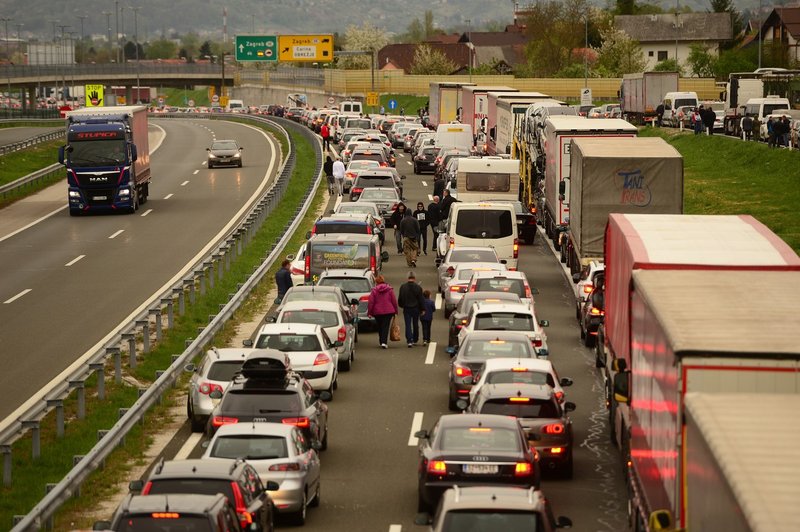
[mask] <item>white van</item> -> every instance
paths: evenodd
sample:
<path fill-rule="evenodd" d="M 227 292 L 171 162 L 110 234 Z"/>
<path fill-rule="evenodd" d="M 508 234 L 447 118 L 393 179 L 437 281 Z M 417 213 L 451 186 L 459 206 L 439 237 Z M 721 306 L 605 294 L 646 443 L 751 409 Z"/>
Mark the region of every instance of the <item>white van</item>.
<path fill-rule="evenodd" d="M 472 126 L 467 124 L 451 123 L 438 125 L 434 139 L 434 145 L 438 147 L 449 148 L 462 148 L 470 150 L 474 147 L 474 140 Z"/>
<path fill-rule="evenodd" d="M 454 247 L 490 247 L 494 249 L 499 259 L 504 262 L 509 270 L 517 270 L 519 245 L 515 210 L 511 203 L 476 202 L 472 203 L 455 202 L 451 205 L 448 218 L 443 222 L 445 229 L 437 241 L 438 252 L 442 254 Z"/>
<path fill-rule="evenodd" d="M 338 108 L 339 112 L 343 114 L 350 114 L 359 115 L 363 113 L 363 109 L 362 102 L 358 101 L 351 100 L 347 100 L 339 103 Z"/>
<path fill-rule="evenodd" d="M 774 95 L 769 95 L 764 98 L 752 98 L 748 100 L 744 106 L 744 115 L 749 116 L 760 122 L 766 122 L 768 115 L 774 114 L 778 114 L 783 111 L 788 111 L 791 107 L 788 99 Z"/>
<path fill-rule="evenodd" d="M 514 201 L 519 200 L 520 161 L 515 159 L 506 159 L 498 157 L 489 157 L 473 158 L 459 159 L 456 175 L 456 196 L 459 201 L 469 201 L 478 202 L 487 197 L 495 199 L 508 199 Z"/>
<path fill-rule="evenodd" d="M 679 118 L 677 114 L 678 108 L 688 106 L 695 108 L 700 104 L 696 92 L 667 92 L 662 102 L 664 109 L 662 116 L 662 123 L 667 124 L 673 127 L 678 127 L 679 123 Z"/>
<path fill-rule="evenodd" d="M 230 112 L 239 113 L 245 112 L 245 108 L 243 100 L 239 99 L 229 99 L 226 107 L 226 111 Z"/>

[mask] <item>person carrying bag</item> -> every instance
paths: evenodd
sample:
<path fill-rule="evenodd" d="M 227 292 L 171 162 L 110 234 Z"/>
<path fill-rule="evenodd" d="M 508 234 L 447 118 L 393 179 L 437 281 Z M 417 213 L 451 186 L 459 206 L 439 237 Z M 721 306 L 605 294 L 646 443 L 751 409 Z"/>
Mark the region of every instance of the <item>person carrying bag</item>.
<path fill-rule="evenodd" d="M 368 316 L 374 317 L 378 331 L 380 347 L 384 349 L 388 349 L 389 333 L 395 316 L 398 312 L 398 306 L 396 297 L 393 288 L 386 282 L 382 274 L 376 277 L 376 285 L 371 291 L 368 300 Z M 398 341 L 399 339 L 399 328 L 398 330 Z"/>

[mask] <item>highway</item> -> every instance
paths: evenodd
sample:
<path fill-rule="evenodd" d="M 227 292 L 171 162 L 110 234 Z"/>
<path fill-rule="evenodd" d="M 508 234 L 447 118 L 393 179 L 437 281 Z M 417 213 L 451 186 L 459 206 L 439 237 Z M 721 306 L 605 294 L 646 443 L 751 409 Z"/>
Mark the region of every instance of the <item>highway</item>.
<path fill-rule="evenodd" d="M 449 358 L 445 351 L 447 322 L 439 311 L 433 322 L 432 346 L 407 348 L 404 341 L 391 343 L 389 350 L 378 349 L 376 332 L 361 333 L 352 372 L 340 374 L 340 385 L 330 406 L 330 447 L 322 455 L 322 506 L 309 510 L 305 531 L 385 531 L 422 530 L 414 524 L 417 501 L 417 446 L 413 434 L 419 427 L 430 429 L 440 414 L 447 414 L 447 377 Z M 566 390 L 568 399 L 578 405 L 573 415 L 575 438 L 575 472 L 572 480 L 544 477 L 542 488 L 552 502 L 555 514 L 571 517 L 576 531 L 614 531 L 626 528 L 626 495 L 619 455 L 609 442 L 600 373 L 594 367 L 594 354 L 582 345 L 575 317 L 573 288 L 564 271 L 540 234 L 533 246 L 521 246 L 520 266 L 540 292 L 536 299 L 537 317 L 551 321 L 547 333 L 551 357 L 561 377 L 572 377 L 576 383 Z M 408 176 L 405 184 L 406 204 L 414 206 L 419 199 L 428 204 L 434 178 L 430 175 L 414 176 L 408 155 L 399 154 L 397 168 Z M 389 283 L 398 291 L 408 272 L 403 256 L 395 254 L 393 234 L 386 234 L 390 259 L 383 269 Z M 198 457 L 204 452 L 196 436 L 190 438 L 188 424 L 184 424 L 164 452 L 168 458 L 183 446 L 190 457 Z M 421 258 L 416 272 L 419 282 L 436 294 L 434 254 Z"/>
<path fill-rule="evenodd" d="M 63 127 L 10 127 L 8 128 L 0 128 L 0 146 L 16 143 L 34 137 L 63 129 Z"/>
<path fill-rule="evenodd" d="M 222 121 L 188 120 L 162 120 L 157 122 L 167 135 L 152 159 L 153 179 L 149 201 L 134 215 L 101 215 L 72 218 L 67 214 L 65 193 L 60 210 L 21 231 L 0 233 L 0 260 L 4 266 L 0 284 L 0 364 L 4 368 L 0 380 L 6 398 L 0 406 L 0 419 L 4 418 L 86 352 L 102 346 L 103 338 L 147 304 L 146 300 L 174 282 L 232 226 L 260 194 L 279 166 L 279 147 L 258 128 Z M 244 148 L 244 168 L 205 168 L 206 148 L 214 138 L 236 138 Z M 33 209 L 37 197 L 28 199 Z M 25 202 L 13 206 L 25 210 Z"/>

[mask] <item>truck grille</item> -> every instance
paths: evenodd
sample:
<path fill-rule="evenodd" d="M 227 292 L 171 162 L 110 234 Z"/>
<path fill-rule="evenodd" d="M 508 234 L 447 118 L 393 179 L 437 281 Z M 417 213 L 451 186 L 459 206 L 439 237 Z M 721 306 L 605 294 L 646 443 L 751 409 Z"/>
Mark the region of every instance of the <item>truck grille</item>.
<path fill-rule="evenodd" d="M 105 186 L 116 185 L 119 176 L 119 172 L 105 172 L 97 174 L 89 173 L 76 173 L 80 187 L 86 187 Z"/>
<path fill-rule="evenodd" d="M 84 192 L 89 206 L 110 205 L 112 204 L 114 199 L 115 189 L 92 189 L 84 191 Z"/>

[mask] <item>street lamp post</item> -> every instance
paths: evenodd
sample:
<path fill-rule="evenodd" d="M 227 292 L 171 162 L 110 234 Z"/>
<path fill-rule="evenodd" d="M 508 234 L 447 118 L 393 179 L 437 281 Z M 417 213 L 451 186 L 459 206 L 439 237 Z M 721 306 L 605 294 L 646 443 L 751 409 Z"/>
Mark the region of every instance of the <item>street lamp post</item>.
<path fill-rule="evenodd" d="M 110 18 L 111 12 L 109 11 L 103 11 L 102 14 L 106 16 L 107 22 L 107 29 L 108 51 L 109 52 L 108 59 L 109 63 L 113 62 L 112 61 L 113 47 L 112 49 L 111 32 Z"/>
<path fill-rule="evenodd" d="M 66 57 L 67 53 L 66 49 L 65 30 L 71 27 L 71 25 L 58 25 L 61 31 L 61 35 L 59 48 L 60 52 L 59 57 L 59 68 L 61 69 L 62 77 L 62 86 L 61 97 L 66 105 L 66 78 L 65 71 Z"/>
<path fill-rule="evenodd" d="M 81 62 L 84 62 L 83 52 L 84 50 L 84 21 L 89 16 L 85 15 L 78 15 L 81 25 L 80 38 Z"/>
<path fill-rule="evenodd" d="M 469 82 L 473 81 L 472 80 L 472 53 L 471 30 L 471 19 L 466 19 L 468 27 L 467 36 L 468 34 L 468 40 L 467 44 L 468 50 L 468 66 Z"/>
<path fill-rule="evenodd" d="M 0 20 L 5 23 L 5 30 L 6 52 L 7 60 L 10 64 L 9 38 L 8 23 L 13 19 L 6 17 L 1 17 Z M 10 101 L 11 95 L 10 68 L 7 69 L 8 75 L 8 90 L 7 94 L 9 105 L 9 111 L 11 108 Z"/>
<path fill-rule="evenodd" d="M 588 14 L 584 14 L 585 32 L 585 46 L 583 56 L 584 54 L 584 88 L 588 88 Z"/>
<path fill-rule="evenodd" d="M 135 7 L 129 7 L 134 13 L 134 40 L 135 48 L 136 70 L 137 94 L 137 103 L 141 103 L 140 92 L 140 71 L 139 54 L 138 31 L 138 13 L 141 8 L 139 5 Z"/>
<path fill-rule="evenodd" d="M 762 66 L 762 28 L 763 24 L 762 17 L 762 2 L 763 1 L 759 0 L 758 17 L 759 22 L 758 33 L 759 42 L 758 43 L 758 68 L 760 69 Z"/>

